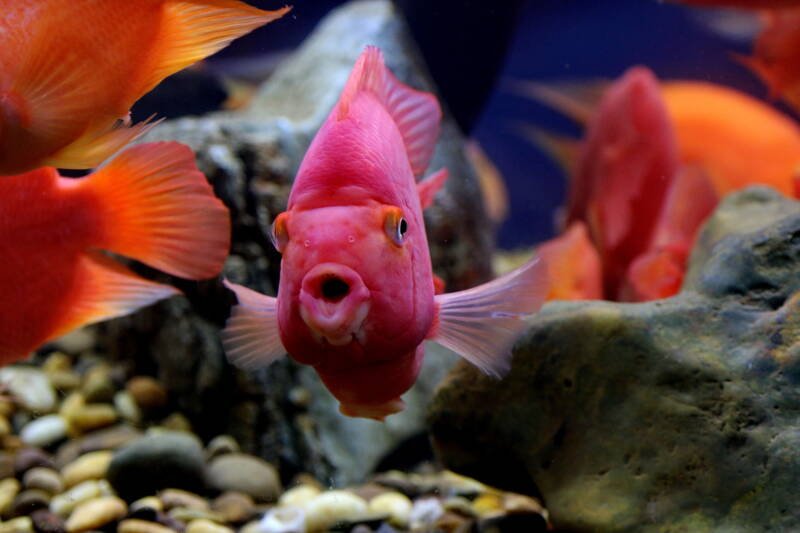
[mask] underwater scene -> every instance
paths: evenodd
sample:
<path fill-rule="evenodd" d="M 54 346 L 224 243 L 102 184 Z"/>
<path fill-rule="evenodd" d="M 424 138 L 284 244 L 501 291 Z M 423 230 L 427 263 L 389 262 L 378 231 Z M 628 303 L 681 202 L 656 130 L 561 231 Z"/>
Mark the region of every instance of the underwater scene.
<path fill-rule="evenodd" d="M 319 0 L 0 0 L 0 533 L 273 533 L 800 532 L 800 54 L 800 0 Z"/>

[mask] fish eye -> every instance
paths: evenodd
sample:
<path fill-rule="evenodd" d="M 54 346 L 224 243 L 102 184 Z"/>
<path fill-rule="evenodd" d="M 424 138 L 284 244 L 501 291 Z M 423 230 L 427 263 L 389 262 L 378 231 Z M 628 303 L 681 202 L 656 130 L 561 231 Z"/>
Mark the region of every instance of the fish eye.
<path fill-rule="evenodd" d="M 387 236 L 395 245 L 402 246 L 405 240 L 406 235 L 408 231 L 408 224 L 404 217 L 401 208 L 393 207 L 387 210 L 384 223 L 384 229 Z"/>
<path fill-rule="evenodd" d="M 282 213 L 273 221 L 272 230 L 270 236 L 272 243 L 279 252 L 283 253 L 289 240 L 289 237 L 287 229 L 287 213 Z"/>

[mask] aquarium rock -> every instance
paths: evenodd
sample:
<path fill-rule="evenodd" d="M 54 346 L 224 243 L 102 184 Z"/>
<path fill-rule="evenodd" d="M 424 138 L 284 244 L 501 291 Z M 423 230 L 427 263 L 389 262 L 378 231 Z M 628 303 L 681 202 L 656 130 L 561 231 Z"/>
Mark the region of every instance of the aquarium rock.
<path fill-rule="evenodd" d="M 429 357 L 416 387 L 403 397 L 409 406 L 383 426 L 374 422 L 343 420 L 337 404 L 312 372 L 285 359 L 266 371 L 243 375 L 228 367 L 218 337 L 234 298 L 218 281 L 200 283 L 171 279 L 187 296 L 160 303 L 137 314 L 103 325 L 99 336 L 103 350 L 121 361 L 132 362 L 144 373 L 156 373 L 181 411 L 188 416 L 197 432 L 206 439 L 223 432 L 233 435 L 246 453 L 253 453 L 279 466 L 283 476 L 303 471 L 338 484 L 363 479 L 386 456 L 408 439 L 424 433 L 424 409 L 435 383 L 453 363 L 453 357 Z M 267 294 L 275 294 L 280 258 L 268 240 L 272 219 L 285 208 L 292 179 L 312 138 L 334 104 L 355 61 L 367 43 L 381 47 L 389 68 L 404 82 L 428 91 L 434 88 L 403 22 L 389 0 L 351 2 L 333 11 L 298 50 L 287 59 L 260 89 L 246 110 L 164 122 L 145 137 L 147 141 L 174 139 L 188 144 L 196 151 L 198 163 L 231 211 L 233 226 L 232 254 L 223 273 L 228 279 Z M 447 281 L 449 291 L 474 285 L 490 277 L 491 226 L 485 215 L 476 174 L 463 153 L 465 140 L 449 116 L 444 116 L 443 129 L 429 172 L 447 166 L 451 177 L 425 214 L 434 270 Z"/>
<path fill-rule="evenodd" d="M 504 380 L 492 380 L 466 364 L 457 367 L 441 387 L 429 412 L 435 448 L 446 466 L 492 484 L 529 493 L 541 493 L 556 528 L 572 531 L 681 531 L 706 532 L 799 531 L 800 509 L 796 504 L 797 482 L 800 478 L 800 238 L 800 204 L 768 189 L 751 189 L 729 196 L 706 224 L 694 251 L 684 291 L 674 298 L 634 305 L 603 302 L 551 303 L 531 322 L 530 330 L 517 345 L 512 371 Z"/>

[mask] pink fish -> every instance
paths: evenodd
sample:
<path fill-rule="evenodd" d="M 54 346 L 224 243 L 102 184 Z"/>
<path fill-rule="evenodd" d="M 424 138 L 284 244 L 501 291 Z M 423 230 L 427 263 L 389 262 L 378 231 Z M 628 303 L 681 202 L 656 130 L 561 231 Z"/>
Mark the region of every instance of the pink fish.
<path fill-rule="evenodd" d="M 398 81 L 384 65 L 380 50 L 368 46 L 356 63 L 339 100 L 307 151 L 293 186 L 286 211 L 274 221 L 274 243 L 283 256 L 277 299 L 228 282 L 239 300 L 223 333 L 223 342 L 230 361 L 246 369 L 266 365 L 287 353 L 297 361 L 312 366 L 339 402 L 342 414 L 379 419 L 404 409 L 400 396 L 414 384 L 423 361 L 425 339 L 447 346 L 490 375 L 499 376 L 509 368 L 512 345 L 526 325 L 524 318 L 538 310 L 548 289 L 545 268 L 535 260 L 502 277 L 476 288 L 437 296 L 422 213 L 447 178 L 443 169 L 417 184 L 416 179 L 430 163 L 442 115 L 435 96 L 412 89 Z"/>

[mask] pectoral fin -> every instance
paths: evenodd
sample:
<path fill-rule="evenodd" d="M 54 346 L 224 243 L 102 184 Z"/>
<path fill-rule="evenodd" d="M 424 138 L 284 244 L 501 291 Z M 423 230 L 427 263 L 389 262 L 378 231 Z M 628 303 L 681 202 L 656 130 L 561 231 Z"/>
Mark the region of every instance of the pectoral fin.
<path fill-rule="evenodd" d="M 277 315 L 277 299 L 225 280 L 224 285 L 235 293 L 239 303 L 232 308 L 232 313 L 221 334 L 223 346 L 227 356 L 231 363 L 240 368 L 249 370 L 266 367 L 286 353 L 280 339 Z"/>
<path fill-rule="evenodd" d="M 454 351 L 489 375 L 500 377 L 511 367 L 511 347 L 526 326 L 525 318 L 534 313 L 541 307 L 548 290 L 547 270 L 541 261 L 534 259 L 521 267 L 495 280 L 471 289 L 434 296 L 438 306 L 438 318 L 429 339 Z"/>
<path fill-rule="evenodd" d="M 419 195 L 422 208 L 424 209 L 432 205 L 435 195 L 443 186 L 448 177 L 448 172 L 446 168 L 443 168 L 418 183 L 417 188 Z"/>

